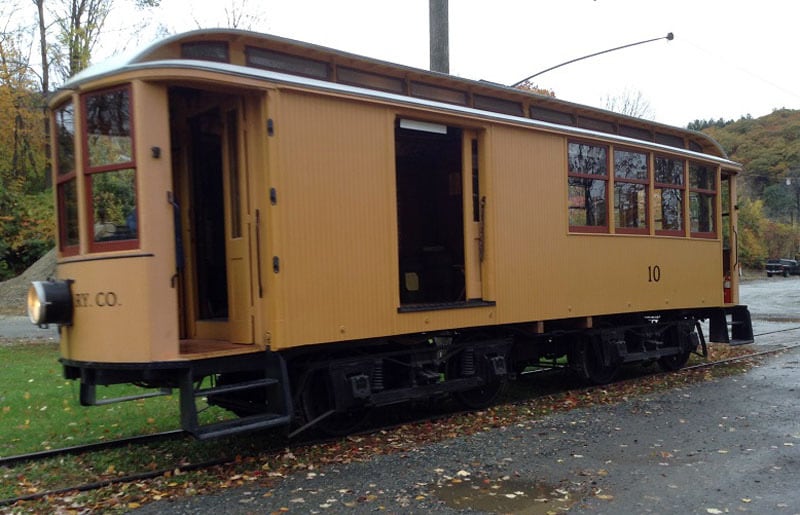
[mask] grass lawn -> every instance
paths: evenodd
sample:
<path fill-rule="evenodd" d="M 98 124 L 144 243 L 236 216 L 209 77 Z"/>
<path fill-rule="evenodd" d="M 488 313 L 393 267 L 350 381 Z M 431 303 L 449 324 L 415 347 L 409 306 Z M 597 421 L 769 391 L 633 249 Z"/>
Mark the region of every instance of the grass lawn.
<path fill-rule="evenodd" d="M 177 390 L 174 395 L 100 406 L 84 407 L 79 405 L 79 382 L 63 379 L 57 343 L 0 343 L 0 456 L 6 456 L 160 431 L 180 428 Z M 110 387 L 98 387 L 97 398 L 130 395 L 143 392 L 140 388 L 121 385 Z"/>

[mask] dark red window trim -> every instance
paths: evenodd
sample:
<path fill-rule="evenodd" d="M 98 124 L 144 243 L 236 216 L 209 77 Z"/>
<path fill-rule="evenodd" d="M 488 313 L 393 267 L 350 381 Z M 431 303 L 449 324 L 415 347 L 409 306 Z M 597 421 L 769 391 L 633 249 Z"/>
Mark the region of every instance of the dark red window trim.
<path fill-rule="evenodd" d="M 74 180 L 77 194 L 77 173 L 74 160 L 74 151 L 77 146 L 74 140 L 76 136 L 74 132 L 75 127 L 74 120 L 77 115 L 73 101 L 71 98 L 52 111 L 51 134 L 51 140 L 56 143 L 53 146 L 53 171 L 56 193 L 55 197 L 58 226 L 58 243 L 60 253 L 64 256 L 71 256 L 79 254 L 80 242 L 67 245 L 67 219 L 66 204 L 64 198 L 64 185 Z M 57 113 L 68 105 L 72 106 L 73 128 L 73 161 L 70 172 L 60 174 L 61 166 L 59 160 L 60 155 L 59 148 L 59 125 L 57 119 Z"/>
<path fill-rule="evenodd" d="M 581 233 L 608 234 L 610 231 L 611 217 L 614 216 L 613 207 L 613 203 L 610 199 L 609 176 L 611 172 L 610 161 L 611 163 L 611 153 L 609 145 L 602 143 L 584 140 L 567 140 L 567 159 L 569 159 L 569 145 L 574 144 L 591 146 L 604 148 L 606 152 L 606 174 L 589 174 L 578 172 L 573 172 L 569 170 L 570 165 L 567 162 L 567 173 L 568 177 L 567 182 L 569 189 L 569 178 L 572 177 L 591 180 L 597 180 L 605 182 L 605 193 L 604 197 L 605 207 L 605 225 L 571 225 L 568 218 L 568 232 L 573 233 Z"/>
<path fill-rule="evenodd" d="M 94 214 L 93 193 L 91 181 L 93 175 L 101 173 L 127 169 L 133 169 L 135 174 L 134 183 L 137 213 L 141 212 L 139 208 L 139 176 L 135 157 L 136 151 L 134 109 L 134 100 L 131 84 L 126 84 L 121 86 L 95 91 L 82 95 L 81 100 L 82 131 L 81 136 L 81 146 L 83 154 L 83 171 L 86 200 L 85 207 L 89 252 L 93 253 L 136 249 L 140 248 L 140 238 L 141 224 L 137 222 L 137 238 L 127 240 L 96 242 L 94 238 L 94 229 L 95 223 Z M 124 90 L 128 92 L 129 128 L 131 143 L 131 161 L 91 167 L 89 163 L 89 156 L 87 124 L 87 99 L 99 95 L 111 93 Z"/>
<path fill-rule="evenodd" d="M 650 152 L 638 149 L 621 146 L 614 146 L 610 156 L 611 172 L 613 176 L 615 189 L 611 201 L 613 213 L 614 234 L 628 234 L 649 235 L 650 231 L 650 216 L 651 206 L 650 189 L 649 185 L 653 177 L 653 173 L 650 160 L 651 154 Z M 616 222 L 617 209 L 616 202 L 616 184 L 639 184 L 645 186 L 645 223 L 644 227 L 617 227 Z M 646 179 L 627 178 L 617 176 L 616 163 L 613 155 L 618 151 L 645 155 L 646 169 Z"/>

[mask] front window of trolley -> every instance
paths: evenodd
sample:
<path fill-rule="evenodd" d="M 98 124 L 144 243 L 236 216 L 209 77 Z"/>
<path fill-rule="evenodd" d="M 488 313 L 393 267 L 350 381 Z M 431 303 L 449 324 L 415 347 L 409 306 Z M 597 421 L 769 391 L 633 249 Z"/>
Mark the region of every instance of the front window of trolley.
<path fill-rule="evenodd" d="M 132 133 L 131 96 L 129 86 L 89 94 L 82 97 L 86 128 L 84 136 L 86 188 L 90 204 L 87 215 L 90 223 L 89 238 L 89 251 L 94 252 L 131 249 L 138 247 L 139 234 L 137 208 L 136 168 Z"/>

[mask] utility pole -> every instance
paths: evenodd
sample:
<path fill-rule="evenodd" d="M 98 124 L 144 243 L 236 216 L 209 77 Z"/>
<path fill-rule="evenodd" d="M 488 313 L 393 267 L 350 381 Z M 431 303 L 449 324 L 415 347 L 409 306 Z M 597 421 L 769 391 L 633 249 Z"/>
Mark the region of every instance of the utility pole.
<path fill-rule="evenodd" d="M 449 41 L 448 10 L 448 0 L 429 0 L 429 27 L 430 49 L 430 70 L 449 74 Z"/>

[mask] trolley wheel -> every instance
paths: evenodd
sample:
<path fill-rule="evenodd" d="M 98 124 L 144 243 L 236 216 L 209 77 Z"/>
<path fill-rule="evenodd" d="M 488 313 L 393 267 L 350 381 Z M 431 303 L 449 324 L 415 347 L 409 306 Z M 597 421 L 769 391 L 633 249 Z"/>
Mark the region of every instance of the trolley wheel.
<path fill-rule="evenodd" d="M 322 370 L 311 373 L 307 380 L 300 397 L 301 410 L 307 424 L 316 421 L 313 427 L 330 436 L 343 436 L 351 433 L 364 423 L 368 415 L 368 410 L 361 408 L 345 411 L 337 411 L 333 388 L 330 376 L 326 371 Z"/>
<path fill-rule="evenodd" d="M 456 391 L 452 393 L 453 398 L 463 407 L 470 410 L 476 410 L 485 408 L 495 403 L 500 396 L 506 391 L 508 384 L 508 380 L 506 376 L 500 377 L 494 377 L 489 374 L 486 366 L 479 366 L 475 372 L 480 375 L 486 380 L 483 385 L 468 390 Z M 446 378 L 457 378 L 464 377 L 462 368 L 463 366 L 461 355 L 460 355 L 448 362 Z"/>
<path fill-rule="evenodd" d="M 606 384 L 613 381 L 621 369 L 621 365 L 617 364 L 606 364 L 605 358 L 601 344 L 593 338 L 588 338 L 584 341 L 579 343 L 575 352 L 575 367 L 578 373 L 584 380 L 593 384 Z"/>
<path fill-rule="evenodd" d="M 692 351 L 687 351 L 682 353 L 672 355 L 659 358 L 657 362 L 662 371 L 669 372 L 676 371 L 682 368 L 687 362 Z"/>
<path fill-rule="evenodd" d="M 508 384 L 508 380 L 496 380 L 485 384 L 479 387 L 465 391 L 455 392 L 452 396 L 464 407 L 471 410 L 475 410 L 485 408 L 495 403 L 498 398 L 505 392 Z"/>

